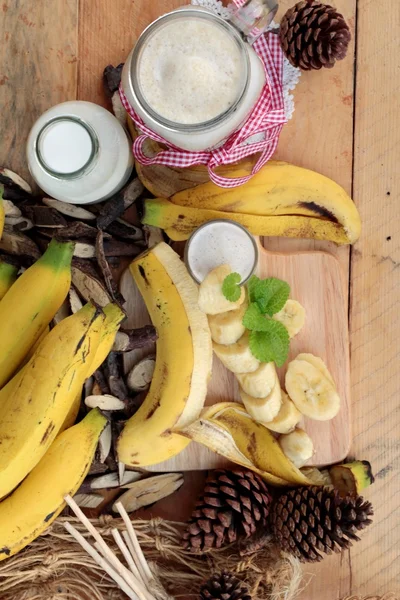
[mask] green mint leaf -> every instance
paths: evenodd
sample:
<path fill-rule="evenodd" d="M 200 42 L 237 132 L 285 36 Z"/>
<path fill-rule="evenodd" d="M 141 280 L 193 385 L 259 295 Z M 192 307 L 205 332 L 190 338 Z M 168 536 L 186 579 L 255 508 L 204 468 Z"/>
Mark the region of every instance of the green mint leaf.
<path fill-rule="evenodd" d="M 289 350 L 289 345 L 290 341 L 288 332 L 284 326 L 280 323 L 271 319 L 265 319 L 267 324 L 267 329 L 263 331 L 252 331 L 250 335 L 249 344 L 252 353 L 260 362 L 270 362 L 274 361 L 278 367 L 283 366 L 287 359 Z"/>
<path fill-rule="evenodd" d="M 259 295 L 259 289 L 262 282 L 256 275 L 252 275 L 247 284 L 248 292 L 249 299 L 251 303 L 256 302 Z"/>
<path fill-rule="evenodd" d="M 265 317 L 261 312 L 259 307 L 256 302 L 252 302 L 247 309 L 242 322 L 245 327 L 250 330 L 255 331 L 265 331 L 268 327 L 267 319 Z"/>
<path fill-rule="evenodd" d="M 235 302 L 239 300 L 241 295 L 241 290 L 240 283 L 242 278 L 240 274 L 236 273 L 230 273 L 224 280 L 222 286 L 222 291 L 226 299 L 232 302 Z"/>
<path fill-rule="evenodd" d="M 255 300 L 258 304 L 262 313 L 272 316 L 281 310 L 288 300 L 290 293 L 290 286 L 285 282 L 276 278 L 269 278 L 260 282 L 260 286 L 257 286 Z"/>

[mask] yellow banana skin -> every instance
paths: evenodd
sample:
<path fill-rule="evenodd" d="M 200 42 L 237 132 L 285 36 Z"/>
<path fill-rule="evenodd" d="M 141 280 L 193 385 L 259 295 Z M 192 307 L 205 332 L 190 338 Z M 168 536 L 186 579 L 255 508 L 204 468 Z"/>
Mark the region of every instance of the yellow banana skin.
<path fill-rule="evenodd" d="M 74 315 L 62 321 L 47 335 L 32 358 L 17 377 L 17 385 L 13 387 L 11 394 L 0 403 L 0 497 L 4 497 L 14 489 L 39 462 L 58 433 L 78 393 L 82 387 L 100 340 L 101 328 L 104 316 L 97 308 L 90 304 L 84 307 Z"/>
<path fill-rule="evenodd" d="M 43 533 L 65 507 L 64 496 L 69 495 L 74 495 L 87 475 L 94 455 L 99 438 L 106 424 L 107 420 L 98 409 L 94 409 L 77 425 L 67 430 L 54 441 L 47 452 L 18 488 L 7 498 L 0 503 L 0 561 L 5 559 L 17 553 L 37 537 Z"/>
<path fill-rule="evenodd" d="M 253 235 L 304 238 L 332 241 L 340 245 L 352 243 L 344 229 L 340 224 L 323 219 L 301 215 L 269 216 L 262 216 L 232 212 L 224 212 L 219 210 L 201 209 L 177 205 L 168 200 L 160 199 L 145 200 L 144 206 L 145 210 L 142 223 L 164 229 L 168 236 L 175 241 L 183 241 L 188 239 L 195 229 L 207 222 L 218 219 L 230 219 L 246 227 Z"/>
<path fill-rule="evenodd" d="M 200 312 L 197 303 L 198 291 L 179 258 L 167 245 L 162 243 L 133 261 L 130 270 L 144 299 L 152 320 L 159 333 L 157 344 L 156 365 L 150 389 L 144 402 L 138 411 L 127 423 L 118 441 L 118 454 L 121 461 L 128 465 L 141 466 L 156 464 L 176 455 L 188 445 L 189 440 L 170 431 L 180 421 L 190 420 L 197 417 L 204 403 L 207 391 L 207 382 L 211 371 L 212 357 L 211 337 L 206 316 Z"/>
<path fill-rule="evenodd" d="M 2 300 L 17 278 L 18 269 L 17 267 L 6 262 L 0 259 L 0 300 Z"/>
<path fill-rule="evenodd" d="M 64 300 L 69 290 L 71 281 L 71 263 L 74 246 L 71 242 L 58 242 L 53 239 L 44 255 L 18 279 L 0 302 L 0 389 L 11 378 L 21 364 L 31 348 L 39 338 L 52 319 Z"/>
<path fill-rule="evenodd" d="M 358 211 L 351 198 L 342 187 L 332 180 L 316 172 L 281 161 L 270 161 L 242 187 L 222 189 L 213 183 L 209 182 L 195 188 L 176 193 L 171 199 L 173 203 L 181 206 L 260 216 L 287 215 L 300 215 L 327 219 L 342 225 L 351 244 L 358 239 L 361 229 L 361 223 Z"/>

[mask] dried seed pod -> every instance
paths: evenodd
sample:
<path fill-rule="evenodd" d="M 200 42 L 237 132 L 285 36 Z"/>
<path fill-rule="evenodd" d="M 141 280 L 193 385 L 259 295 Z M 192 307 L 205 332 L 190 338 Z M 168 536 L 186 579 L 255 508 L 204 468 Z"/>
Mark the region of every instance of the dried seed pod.
<path fill-rule="evenodd" d="M 62 240 L 66 239 L 70 240 L 81 239 L 95 239 L 97 236 L 98 230 L 95 228 L 84 222 L 76 221 L 61 229 L 57 229 L 57 238 Z M 52 237 L 53 233 L 49 229 L 43 228 L 37 228 L 38 232 L 48 237 Z M 111 238 L 110 234 L 104 233 L 104 238 Z"/>
<path fill-rule="evenodd" d="M 143 231 L 139 228 L 132 224 L 122 219 L 119 218 L 114 221 L 107 227 L 107 231 L 114 236 L 127 240 L 137 241 L 143 239 Z"/>
<path fill-rule="evenodd" d="M 107 376 L 108 383 L 110 390 L 111 394 L 124 401 L 128 398 L 129 394 L 128 390 L 123 377 L 123 369 L 119 355 L 113 352 L 108 355 L 106 362 Z"/>
<path fill-rule="evenodd" d="M 101 307 L 104 307 L 112 301 L 112 299 L 93 266 L 89 262 L 82 259 L 74 258 L 72 262 L 72 282 L 82 297 L 88 302 L 92 300 Z"/>
<path fill-rule="evenodd" d="M 114 278 L 106 258 L 104 248 L 104 241 L 103 232 L 99 230 L 96 240 L 95 255 L 99 266 L 105 281 L 106 287 L 112 299 L 119 304 L 124 304 L 124 299 L 120 293 L 118 287 L 118 285 Z"/>
<path fill-rule="evenodd" d="M 92 393 L 94 382 L 94 376 L 87 378 L 84 384 L 83 391 L 83 397 L 84 399 L 90 395 L 92 395 Z"/>
<path fill-rule="evenodd" d="M 23 205 L 22 210 L 23 214 L 31 220 L 35 226 L 43 228 L 60 229 L 67 226 L 67 222 L 59 212 L 52 208 L 43 205 L 33 206 Z"/>
<path fill-rule="evenodd" d="M 83 259 L 88 259 L 95 258 L 96 254 L 95 246 L 91 244 L 82 242 L 76 242 L 74 252 L 74 257 L 75 257 Z"/>
<path fill-rule="evenodd" d="M 124 63 L 120 63 L 116 68 L 112 65 L 107 65 L 103 72 L 103 85 L 107 96 L 111 97 L 113 93 L 117 91 L 119 87 L 121 80 L 121 75 Z"/>
<path fill-rule="evenodd" d="M 5 219 L 5 224 L 11 226 L 14 230 L 21 231 L 27 231 L 33 228 L 33 224 L 31 220 L 21 215 L 20 217 L 6 216 Z"/>
<path fill-rule="evenodd" d="M 112 239 L 110 240 L 104 240 L 104 253 L 106 257 L 117 257 L 122 256 L 131 257 L 138 256 L 142 252 L 142 248 L 137 245 L 132 243 L 119 241 Z"/>
<path fill-rule="evenodd" d="M 113 221 L 122 216 L 126 209 L 130 207 L 140 196 L 144 190 L 144 186 L 138 178 L 135 178 L 121 191 L 115 196 L 103 204 L 103 206 L 97 219 L 97 225 L 99 229 L 106 229 Z"/>
<path fill-rule="evenodd" d="M 143 391 L 148 389 L 152 380 L 154 372 L 155 366 L 155 357 L 146 357 L 137 363 L 129 373 L 127 377 L 127 382 L 128 388 L 132 391 L 138 392 Z"/>
<path fill-rule="evenodd" d="M 143 230 L 145 235 L 145 239 L 147 246 L 149 249 L 155 246 L 159 243 L 164 241 L 163 233 L 161 229 L 150 225 L 144 225 Z"/>
<path fill-rule="evenodd" d="M 64 202 L 51 198 L 43 198 L 42 201 L 45 205 L 56 210 L 62 214 L 70 217 L 77 220 L 96 220 L 96 215 L 85 209 L 81 207 Z"/>
<path fill-rule="evenodd" d="M 5 214 L 6 219 L 9 217 L 15 217 L 13 218 L 21 217 L 22 215 L 21 211 L 12 201 L 3 199 L 3 206 Z"/>
<path fill-rule="evenodd" d="M 125 403 L 117 397 L 108 394 L 106 395 L 91 395 L 85 398 L 85 405 L 90 408 L 98 408 L 104 411 L 109 411 L 124 410 L 125 406 Z"/>
<path fill-rule="evenodd" d="M 140 508 L 151 505 L 165 497 L 169 496 L 180 488 L 184 481 L 182 473 L 172 473 L 170 474 L 160 475 L 140 480 L 129 485 L 129 489 L 119 498 L 117 502 L 121 502 L 128 513 L 134 512 Z M 115 503 L 112 508 L 113 512 L 118 512 Z"/>
<path fill-rule="evenodd" d="M 71 286 L 68 296 L 70 308 L 73 315 L 74 314 L 80 310 L 83 306 L 83 304 L 78 294 L 73 286 Z"/>
<path fill-rule="evenodd" d="M 100 462 L 100 452 L 95 454 L 96 455 L 89 470 L 88 475 L 88 476 L 92 476 L 101 474 L 107 472 L 109 467 L 105 464 Z"/>
<path fill-rule="evenodd" d="M 104 501 L 104 497 L 98 494 L 84 494 L 80 493 L 75 495 L 74 499 L 78 506 L 82 508 L 90 508 L 95 509 Z"/>
<path fill-rule="evenodd" d="M 148 346 L 156 341 L 158 337 L 156 329 L 152 325 L 148 325 L 141 328 L 129 330 L 125 330 L 117 332 L 112 351 L 115 352 L 127 352 Z"/>
<path fill-rule="evenodd" d="M 0 168 L 0 184 L 3 184 L 4 188 L 3 199 L 17 202 L 30 198 L 32 194 L 32 190 L 30 185 L 16 173 L 6 168 Z"/>
<path fill-rule="evenodd" d="M 14 231 L 7 226 L 5 226 L 3 232 L 0 242 L 0 250 L 8 254 L 15 255 L 21 257 L 28 257 L 37 260 L 41 255 L 39 248 L 29 237 L 20 232 Z"/>
<path fill-rule="evenodd" d="M 108 394 L 110 393 L 110 390 L 104 374 L 101 369 L 99 369 L 94 373 L 94 377 L 96 386 L 96 392 L 94 386 L 93 388 L 92 395 L 99 395 Z M 99 394 L 97 392 L 97 387 L 100 392 Z"/>

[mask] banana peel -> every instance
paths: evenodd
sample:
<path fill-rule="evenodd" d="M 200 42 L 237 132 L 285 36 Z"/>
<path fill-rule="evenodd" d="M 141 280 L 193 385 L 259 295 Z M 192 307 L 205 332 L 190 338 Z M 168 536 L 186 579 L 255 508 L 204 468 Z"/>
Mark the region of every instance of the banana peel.
<path fill-rule="evenodd" d="M 144 200 L 144 214 L 142 224 L 158 227 L 164 230 L 173 241 L 183 241 L 188 239 L 193 231 L 206 222 L 218 219 L 230 219 L 240 224 L 249 230 L 253 235 L 311 239 L 332 241 L 339 245 L 349 244 L 355 242 L 359 234 L 349 236 L 344 227 L 337 222 L 315 217 L 299 215 L 283 215 L 263 216 L 209 209 L 202 209 L 184 206 L 179 206 L 166 199 L 159 198 Z"/>
<path fill-rule="evenodd" d="M 335 465 L 329 469 L 329 475 L 332 481 L 333 486 L 338 489 L 341 496 L 345 496 L 350 493 L 354 493 L 359 494 L 364 489 L 374 482 L 374 477 L 372 473 L 371 464 L 365 460 L 363 461 L 355 461 L 348 463 L 337 465 Z"/>
<path fill-rule="evenodd" d="M 263 426 L 252 419 L 241 405 L 234 403 L 219 403 L 205 409 L 199 419 L 185 427 L 173 430 L 177 433 L 206 446 L 218 454 L 230 460 L 259 474 L 266 481 L 274 486 L 303 485 L 312 485 L 313 481 L 309 479 L 286 458 L 274 436 Z"/>

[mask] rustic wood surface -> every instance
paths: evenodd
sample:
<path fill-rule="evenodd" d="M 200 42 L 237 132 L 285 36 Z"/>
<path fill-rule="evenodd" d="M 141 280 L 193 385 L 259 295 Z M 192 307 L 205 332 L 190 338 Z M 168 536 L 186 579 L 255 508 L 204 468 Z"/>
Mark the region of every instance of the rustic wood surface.
<path fill-rule="evenodd" d="M 291 288 L 291 297 L 299 301 L 305 308 L 307 317 L 305 326 L 291 342 L 289 360 L 293 359 L 301 352 L 308 352 L 321 357 L 327 365 L 337 385 L 342 402 L 339 414 L 331 421 L 323 422 L 304 419 L 302 424 L 313 440 L 315 453 L 308 465 L 319 466 L 342 461 L 349 453 L 351 424 L 350 417 L 350 379 L 347 314 L 347 289 L 340 264 L 336 258 L 326 252 L 312 251 L 289 253 L 280 253 L 268 251 L 261 248 L 257 272 L 260 277 L 272 276 L 281 278 L 289 283 Z M 152 471 L 187 471 L 225 467 L 229 462 L 200 444 L 192 443 L 180 454 L 164 462 L 148 468 Z M 208 389 L 206 404 L 211 405 L 218 402 L 233 401 L 241 402 L 238 382 L 234 375 L 228 371 L 214 355 L 213 373 Z M 146 318 L 146 309 L 130 273 L 126 272 L 123 277 L 120 288 L 123 296 L 127 299 L 126 309 L 130 318 L 130 326 L 134 327 L 142 325 Z M 282 368 L 278 372 L 283 386 L 286 369 Z M 135 351 L 132 364 L 138 360 L 142 351 Z M 150 353 L 153 349 L 146 349 L 146 353 Z"/>
<path fill-rule="evenodd" d="M 382 594 L 388 590 L 400 592 L 400 564 L 398 548 L 400 540 L 399 421 L 398 395 L 400 390 L 398 366 L 400 324 L 398 320 L 400 263 L 399 234 L 399 173 L 400 143 L 399 120 L 399 54 L 400 2 L 383 0 L 338 0 L 335 5 L 344 13 L 352 28 L 354 41 L 349 56 L 331 71 L 304 74 L 295 92 L 296 110 L 294 118 L 282 134 L 277 155 L 281 158 L 315 169 L 333 178 L 353 193 L 362 215 L 364 226 L 363 238 L 350 252 L 346 249 L 306 241 L 268 240 L 267 248 L 288 251 L 323 247 L 337 254 L 348 277 L 350 305 L 354 455 L 371 461 L 378 480 L 365 494 L 375 505 L 374 524 L 351 551 L 327 559 L 321 564 L 304 570 L 312 576 L 310 584 L 300 597 L 304 600 L 338 600 L 347 595 Z M 0 105 L 3 109 L 0 124 L 0 164 L 28 176 L 24 148 L 30 126 L 43 111 L 56 103 L 77 97 L 105 104 L 101 89 L 101 73 L 105 64 L 123 62 L 136 36 L 153 18 L 185 2 L 181 0 L 89 0 L 79 2 L 75 0 L 5 0 L 0 5 Z M 193 500 L 194 491 L 190 480 L 177 497 L 160 503 L 164 515 L 175 517 L 178 501 L 188 507 Z M 281 0 L 280 15 L 295 0 Z"/>

